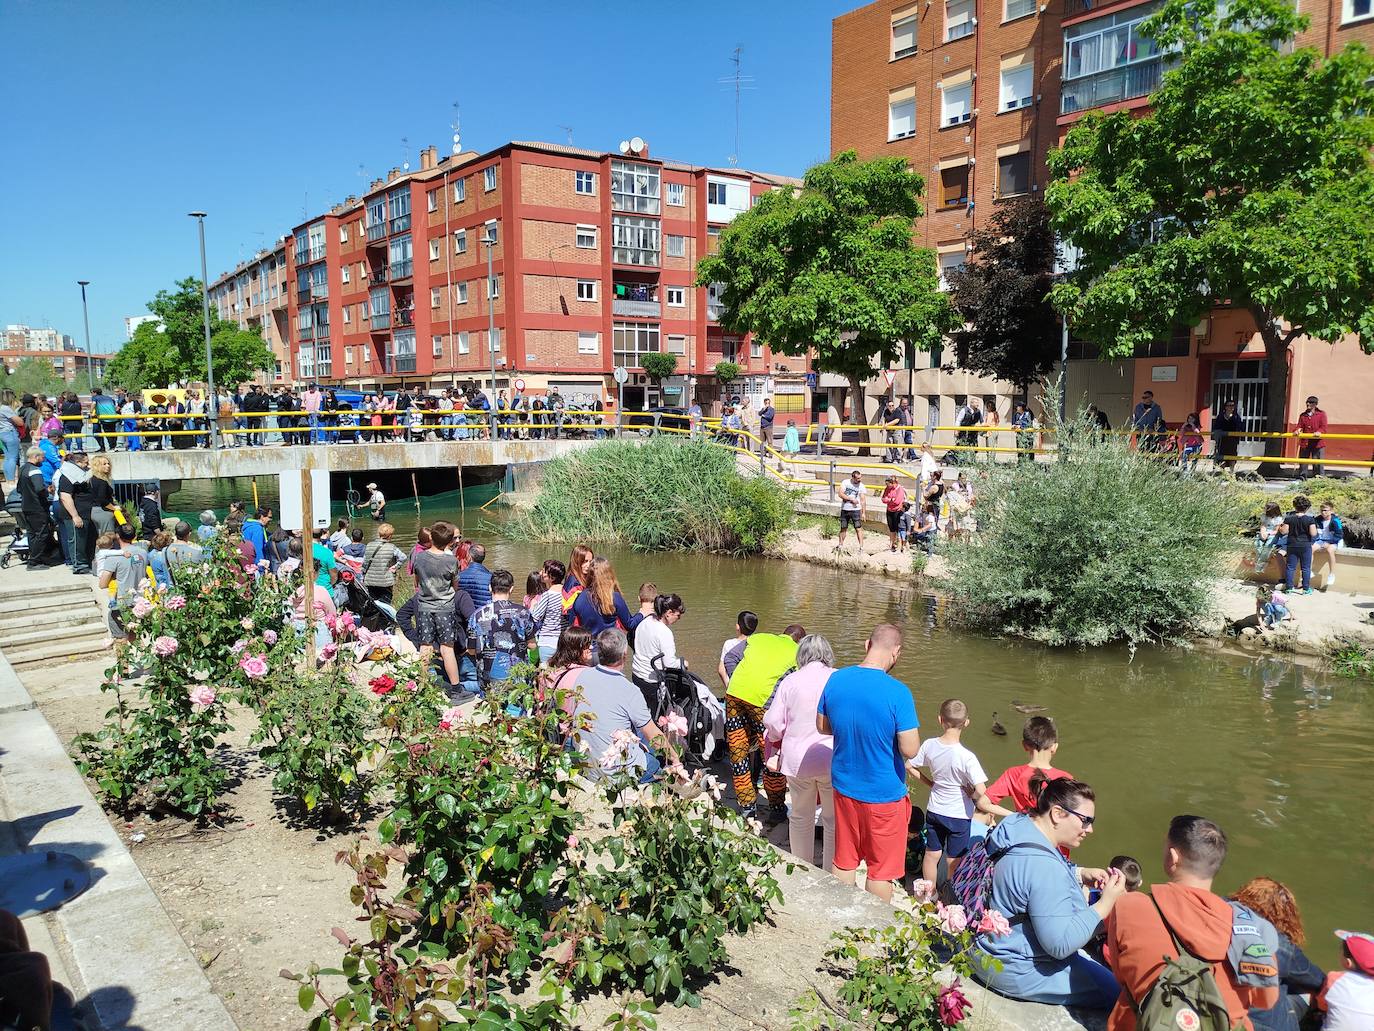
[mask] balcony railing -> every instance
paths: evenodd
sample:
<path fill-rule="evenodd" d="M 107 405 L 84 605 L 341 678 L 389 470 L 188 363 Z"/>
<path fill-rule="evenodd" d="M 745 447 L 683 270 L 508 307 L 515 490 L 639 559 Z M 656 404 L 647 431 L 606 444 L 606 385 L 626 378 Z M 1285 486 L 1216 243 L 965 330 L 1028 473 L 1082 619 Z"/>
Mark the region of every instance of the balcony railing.
<path fill-rule="evenodd" d="M 404 231 L 410 228 L 412 223 L 410 213 L 391 218 L 389 224 L 389 232 L 393 234 Z"/>
<path fill-rule="evenodd" d="M 383 363 L 383 369 L 386 374 L 412 374 L 416 372 L 416 355 L 385 355 Z"/>
<path fill-rule="evenodd" d="M 312 282 L 311 287 L 311 293 L 314 298 L 323 298 L 328 296 L 328 284 L 326 280 L 319 282 Z"/>
<path fill-rule="evenodd" d="M 1162 57 L 1153 60 L 1106 71 L 1082 78 L 1063 81 L 1061 85 L 1061 115 L 1131 99 L 1145 96 L 1157 89 L 1161 82 L 1163 62 Z"/>
<path fill-rule="evenodd" d="M 315 334 L 315 330 L 313 326 L 303 326 L 299 328 L 298 336 L 301 341 L 310 341 L 314 339 Z"/>
<path fill-rule="evenodd" d="M 407 308 L 405 309 L 398 309 L 394 312 L 393 325 L 397 326 L 406 327 L 414 326 L 414 313 L 413 309 Z"/>
<path fill-rule="evenodd" d="M 308 249 L 308 255 L 307 260 L 311 262 L 322 260 L 326 257 L 326 246 L 323 244 L 313 246 Z"/>
<path fill-rule="evenodd" d="M 311 289 L 308 287 L 298 289 L 297 294 L 298 302 L 307 303 L 311 300 Z"/>
<path fill-rule="evenodd" d="M 1106 0 L 1065 0 L 1063 18 L 1069 18 L 1101 7 Z"/>
<path fill-rule="evenodd" d="M 970 21 L 966 21 L 961 23 L 948 26 L 946 30 L 946 42 L 957 40 L 973 34 L 975 30 L 974 24 Z"/>
<path fill-rule="evenodd" d="M 712 321 L 719 321 L 724 310 L 724 306 L 722 302 L 708 300 L 707 309 L 708 319 Z"/>
<path fill-rule="evenodd" d="M 384 265 L 370 267 L 369 272 L 371 281 L 375 284 L 386 283 L 389 277 L 388 267 Z"/>
<path fill-rule="evenodd" d="M 661 303 L 656 300 L 633 300 L 614 298 L 612 307 L 614 315 L 637 317 L 661 317 Z"/>
<path fill-rule="evenodd" d="M 370 326 L 373 331 L 389 329 L 391 325 L 391 312 L 387 312 L 377 313 L 370 316 Z"/>
<path fill-rule="evenodd" d="M 389 278 L 394 281 L 406 278 L 412 276 L 413 266 L 413 259 L 404 259 L 406 260 L 393 262 L 389 266 Z"/>
<path fill-rule="evenodd" d="M 367 239 L 370 241 L 376 241 L 384 238 L 387 234 L 387 225 L 385 221 L 373 223 L 368 225 L 367 230 Z"/>
<path fill-rule="evenodd" d="M 612 259 L 615 264 L 639 266 L 644 267 L 659 267 L 659 253 L 655 250 L 646 248 L 614 246 Z"/>

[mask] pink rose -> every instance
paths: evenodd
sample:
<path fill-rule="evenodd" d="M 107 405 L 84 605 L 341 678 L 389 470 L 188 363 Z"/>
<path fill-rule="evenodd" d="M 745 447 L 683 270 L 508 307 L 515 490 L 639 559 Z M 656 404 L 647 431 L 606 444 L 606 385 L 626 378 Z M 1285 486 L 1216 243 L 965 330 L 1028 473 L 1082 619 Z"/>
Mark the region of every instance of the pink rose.
<path fill-rule="evenodd" d="M 940 926 L 947 934 L 960 934 L 968 927 L 968 921 L 964 908 L 958 904 L 946 907 L 940 906 L 937 910 Z"/>
<path fill-rule="evenodd" d="M 248 654 L 244 656 L 239 663 L 241 669 L 249 678 L 256 679 L 265 676 L 268 670 L 268 665 L 264 656 Z"/>
<path fill-rule="evenodd" d="M 580 842 L 578 837 L 575 835 L 569 835 L 566 841 L 567 848 L 577 848 Z"/>
<path fill-rule="evenodd" d="M 989 908 L 984 913 L 977 927 L 978 932 L 997 937 L 1002 937 L 1010 934 L 1010 926 L 1006 917 L 998 911 Z"/>
<path fill-rule="evenodd" d="M 936 885 L 931 881 L 924 879 L 917 879 L 913 884 L 912 896 L 919 901 L 927 903 L 934 901 L 937 895 Z"/>
<path fill-rule="evenodd" d="M 152 611 L 153 606 L 146 598 L 140 597 L 135 602 L 132 608 L 133 614 L 136 618 L 144 618 Z"/>
<path fill-rule="evenodd" d="M 178 642 L 176 638 L 164 635 L 155 639 L 153 643 L 153 650 L 156 655 L 162 658 L 166 658 L 176 653 L 178 649 Z"/>
<path fill-rule="evenodd" d="M 454 706 L 443 710 L 440 715 L 439 728 L 445 731 L 449 731 L 453 729 L 461 722 L 462 714 L 459 707 Z"/>
<path fill-rule="evenodd" d="M 941 991 L 937 998 L 938 1019 L 945 1027 L 954 1027 L 963 1021 L 972 1007 L 970 1001 L 960 990 L 960 982 L 957 978 L 953 983 Z"/>
<path fill-rule="evenodd" d="M 337 644 L 331 643 L 322 647 L 319 654 L 321 662 L 327 662 L 333 659 L 337 653 Z"/>
<path fill-rule="evenodd" d="M 404 686 L 408 693 L 414 693 L 418 691 L 419 687 L 418 683 L 413 678 L 405 682 Z"/>
<path fill-rule="evenodd" d="M 186 599 L 183 595 L 174 595 L 166 599 L 165 607 L 170 610 L 180 610 L 185 608 L 187 603 Z"/>
<path fill-rule="evenodd" d="M 238 655 L 247 647 L 248 642 L 242 639 L 235 642 L 230 648 L 231 654 Z"/>
<path fill-rule="evenodd" d="M 278 634 L 274 631 L 270 629 L 264 631 L 263 638 L 266 645 L 270 647 L 276 644 L 278 640 Z"/>
<path fill-rule="evenodd" d="M 243 629 L 250 632 L 254 627 L 254 623 L 252 619 L 248 617 L 245 617 L 240 620 L 240 624 Z"/>
<path fill-rule="evenodd" d="M 684 715 L 673 713 L 668 716 L 666 728 L 667 732 L 685 736 L 688 730 L 688 723 Z"/>
<path fill-rule="evenodd" d="M 201 712 L 214 704 L 217 696 L 215 690 L 210 686 L 202 684 L 190 688 L 189 695 L 193 711 Z"/>
<path fill-rule="evenodd" d="M 346 610 L 338 616 L 337 623 L 338 629 L 342 631 L 352 631 L 357 626 L 353 613 Z"/>

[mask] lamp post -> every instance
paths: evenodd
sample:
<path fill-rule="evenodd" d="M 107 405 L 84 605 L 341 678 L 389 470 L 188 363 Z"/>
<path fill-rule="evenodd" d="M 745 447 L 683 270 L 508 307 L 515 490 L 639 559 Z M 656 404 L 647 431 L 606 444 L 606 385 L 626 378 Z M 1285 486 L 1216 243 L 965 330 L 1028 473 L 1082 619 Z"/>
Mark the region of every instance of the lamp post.
<path fill-rule="evenodd" d="M 489 323 L 487 344 L 490 358 L 492 400 L 491 415 L 490 438 L 493 443 L 497 440 L 497 421 L 498 393 L 496 383 L 496 352 L 494 334 L 494 307 L 492 294 L 493 272 L 493 249 L 495 241 L 489 226 L 484 231 L 482 242 L 486 248 L 488 273 L 486 289 Z"/>
<path fill-rule="evenodd" d="M 83 317 L 87 358 L 88 380 L 88 386 L 93 394 L 94 387 L 93 370 L 93 356 L 89 328 L 89 321 L 86 288 L 91 282 L 83 280 L 77 282 L 81 289 L 83 308 Z"/>
<path fill-rule="evenodd" d="M 217 429 L 218 407 L 213 376 L 211 330 L 208 297 L 208 278 L 206 258 L 204 222 L 207 213 L 202 211 L 193 211 L 187 216 L 197 219 L 202 273 L 202 287 L 203 319 L 207 369 L 207 398 L 206 411 L 209 433 L 209 440 L 211 448 L 217 447 L 216 433 Z"/>

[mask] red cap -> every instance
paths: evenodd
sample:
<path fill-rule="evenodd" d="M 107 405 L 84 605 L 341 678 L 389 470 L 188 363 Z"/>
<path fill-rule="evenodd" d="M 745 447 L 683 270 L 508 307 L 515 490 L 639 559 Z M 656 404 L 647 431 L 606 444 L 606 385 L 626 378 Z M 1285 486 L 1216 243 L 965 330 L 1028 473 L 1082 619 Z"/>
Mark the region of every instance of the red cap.
<path fill-rule="evenodd" d="M 1374 936 L 1366 933 L 1338 930 L 1334 933 L 1344 941 L 1346 948 L 1357 967 L 1367 975 L 1374 976 Z"/>

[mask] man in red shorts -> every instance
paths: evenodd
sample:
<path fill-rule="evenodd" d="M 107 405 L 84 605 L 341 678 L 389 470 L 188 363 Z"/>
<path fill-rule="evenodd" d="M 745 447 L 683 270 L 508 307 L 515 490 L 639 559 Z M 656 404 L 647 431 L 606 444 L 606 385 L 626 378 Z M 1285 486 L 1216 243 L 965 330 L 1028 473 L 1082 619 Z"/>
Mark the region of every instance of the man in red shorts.
<path fill-rule="evenodd" d="M 866 890 L 887 901 L 892 897 L 893 882 L 904 877 L 910 804 L 907 791 L 905 760 L 916 756 L 920 742 L 914 701 L 908 687 L 888 674 L 902 651 L 901 631 L 889 624 L 879 624 L 868 639 L 862 664 L 837 670 L 828 678 L 818 706 L 817 729 L 835 738 L 831 771 L 836 824 L 833 874 L 844 883 L 854 884 L 859 861 L 866 861 Z"/>

